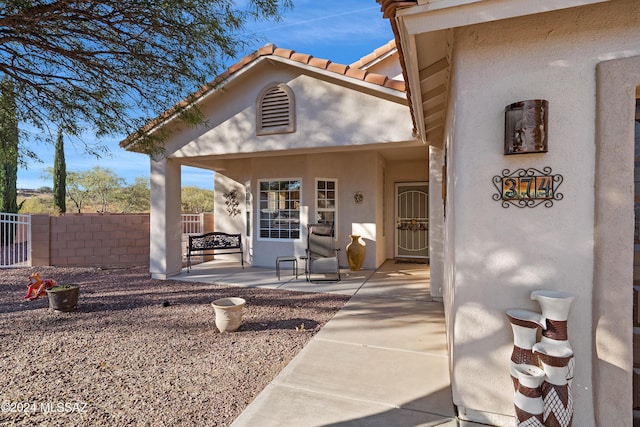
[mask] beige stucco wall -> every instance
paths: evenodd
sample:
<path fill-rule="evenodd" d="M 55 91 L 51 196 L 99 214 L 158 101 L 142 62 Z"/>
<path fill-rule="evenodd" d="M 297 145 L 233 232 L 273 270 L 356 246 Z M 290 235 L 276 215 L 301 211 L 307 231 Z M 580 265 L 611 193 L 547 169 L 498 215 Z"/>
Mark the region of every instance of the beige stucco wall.
<path fill-rule="evenodd" d="M 513 416 L 512 393 L 508 365 L 513 335 L 503 312 L 511 308 L 540 309 L 528 297 L 533 289 L 558 289 L 578 295 L 570 313 L 569 336 L 577 361 L 573 389 L 576 405 L 574 425 L 587 426 L 596 425 L 593 407 L 594 389 L 592 356 L 594 347 L 593 332 L 598 325 L 593 316 L 595 228 L 596 100 L 596 65 L 602 61 L 640 54 L 639 4 L 631 0 L 620 0 L 596 5 L 456 29 L 454 38 L 453 61 L 451 119 L 455 120 L 449 132 L 448 195 L 447 237 L 445 275 L 451 305 L 449 328 L 453 337 L 452 366 L 454 403 L 474 417 L 476 411 Z M 547 166 L 565 178 L 559 190 L 565 197 L 550 208 L 504 208 L 491 197 L 496 192 L 490 180 L 504 169 L 533 168 L 541 169 Z M 525 99 L 545 99 L 549 101 L 549 153 L 505 157 L 502 153 L 504 137 L 504 106 Z"/>

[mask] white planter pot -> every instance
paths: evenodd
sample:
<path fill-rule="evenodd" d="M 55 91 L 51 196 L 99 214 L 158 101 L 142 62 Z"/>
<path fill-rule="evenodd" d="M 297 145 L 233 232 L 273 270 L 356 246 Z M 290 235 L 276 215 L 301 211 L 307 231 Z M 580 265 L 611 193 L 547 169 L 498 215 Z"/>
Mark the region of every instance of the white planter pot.
<path fill-rule="evenodd" d="M 215 300 L 210 304 L 214 307 L 215 315 L 215 323 L 220 332 L 234 332 L 239 328 L 242 322 L 242 314 L 243 308 L 246 302 L 244 299 L 237 297 L 231 297 L 227 298 L 223 298 Z"/>

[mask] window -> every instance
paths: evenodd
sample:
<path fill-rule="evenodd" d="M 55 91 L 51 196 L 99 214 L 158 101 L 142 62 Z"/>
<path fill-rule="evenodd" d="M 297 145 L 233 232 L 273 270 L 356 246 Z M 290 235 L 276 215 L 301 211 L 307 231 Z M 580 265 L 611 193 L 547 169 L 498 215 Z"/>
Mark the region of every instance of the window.
<path fill-rule="evenodd" d="M 262 91 L 257 100 L 256 135 L 265 135 L 283 133 L 291 133 L 295 132 L 295 100 L 292 90 L 284 83 L 269 86 Z"/>
<path fill-rule="evenodd" d="M 265 180 L 259 181 L 259 198 L 260 238 L 281 239 L 300 239 L 300 211 L 301 189 L 301 180 L 297 179 L 289 179 L 287 180 Z"/>
<path fill-rule="evenodd" d="M 335 230 L 337 227 L 336 221 L 337 211 L 337 180 L 325 179 L 319 178 L 321 179 L 316 179 L 316 222 L 320 224 L 333 224 Z"/>

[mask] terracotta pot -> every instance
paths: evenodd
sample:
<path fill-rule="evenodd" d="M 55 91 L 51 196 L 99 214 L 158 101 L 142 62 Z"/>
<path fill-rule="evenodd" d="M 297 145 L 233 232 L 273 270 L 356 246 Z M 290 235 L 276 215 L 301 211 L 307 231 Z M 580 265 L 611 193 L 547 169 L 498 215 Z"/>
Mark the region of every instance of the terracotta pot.
<path fill-rule="evenodd" d="M 365 246 L 359 242 L 360 236 L 358 235 L 350 235 L 351 241 L 346 247 L 346 253 L 349 266 L 351 271 L 359 271 L 361 268 L 364 260 L 365 254 Z"/>
<path fill-rule="evenodd" d="M 78 302 L 80 286 L 73 284 L 69 284 L 67 285 L 58 285 L 46 290 L 49 300 L 50 309 L 55 310 L 53 311 L 68 312 L 73 311 L 76 307 Z"/>
<path fill-rule="evenodd" d="M 229 298 L 223 298 L 215 300 L 210 304 L 214 307 L 215 315 L 215 323 L 220 332 L 234 332 L 239 328 L 242 322 L 242 311 L 246 302 L 244 299 L 236 297 L 231 297 Z"/>

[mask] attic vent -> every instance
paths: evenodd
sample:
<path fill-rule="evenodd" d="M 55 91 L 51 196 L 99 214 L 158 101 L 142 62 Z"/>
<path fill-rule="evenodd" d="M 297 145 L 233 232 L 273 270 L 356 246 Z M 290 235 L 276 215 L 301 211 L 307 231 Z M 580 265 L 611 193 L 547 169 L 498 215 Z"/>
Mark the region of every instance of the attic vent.
<path fill-rule="evenodd" d="M 293 93 L 287 85 L 283 84 L 271 85 L 264 89 L 258 98 L 257 106 L 256 135 L 263 135 L 295 132 L 295 105 Z"/>

